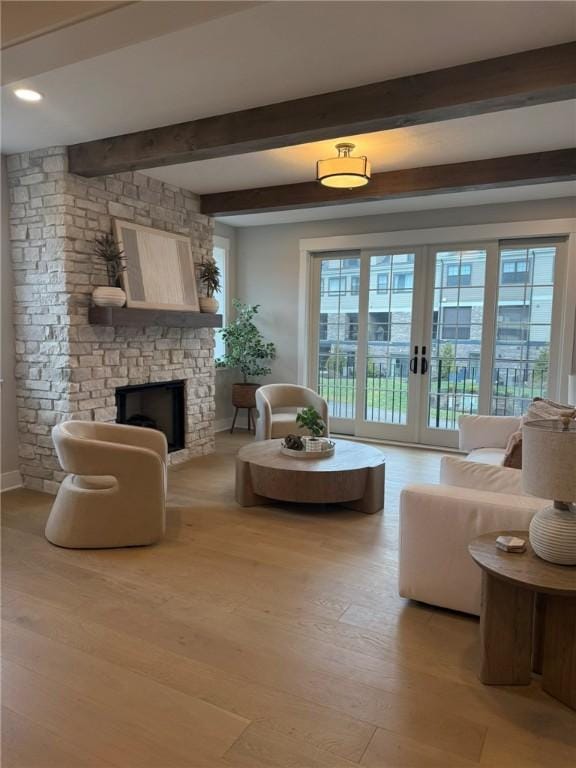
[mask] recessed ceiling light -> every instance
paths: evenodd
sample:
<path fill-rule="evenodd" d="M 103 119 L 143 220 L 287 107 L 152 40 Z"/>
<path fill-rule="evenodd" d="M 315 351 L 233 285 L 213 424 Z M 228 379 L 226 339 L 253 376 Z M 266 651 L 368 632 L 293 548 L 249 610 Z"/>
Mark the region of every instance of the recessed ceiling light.
<path fill-rule="evenodd" d="M 20 99 L 24 101 L 31 102 L 37 102 L 42 100 L 43 98 L 42 94 L 34 90 L 22 88 L 14 90 L 14 94 Z"/>

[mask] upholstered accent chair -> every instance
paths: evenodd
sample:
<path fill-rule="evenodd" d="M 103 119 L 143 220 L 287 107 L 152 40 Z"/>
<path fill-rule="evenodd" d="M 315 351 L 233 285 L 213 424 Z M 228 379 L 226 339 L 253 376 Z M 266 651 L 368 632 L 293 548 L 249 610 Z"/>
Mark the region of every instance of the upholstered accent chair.
<path fill-rule="evenodd" d="M 165 531 L 165 509 L 167 474 L 167 443 L 164 434 L 156 430 L 139 427 L 86 421 L 66 421 L 53 428 L 52 435 L 57 455 L 63 470 L 69 473 L 62 483 L 47 521 L 45 534 L 50 543 L 69 548 L 109 548 L 152 544 L 161 539 Z"/>
<path fill-rule="evenodd" d="M 326 401 L 311 389 L 303 386 L 290 384 L 271 384 L 260 387 L 256 392 L 257 421 L 256 426 L 256 440 L 264 440 L 284 437 L 289 434 L 306 434 L 306 431 L 301 430 L 296 423 L 297 410 L 312 406 L 320 415 L 326 425 L 325 436 L 329 436 L 329 426 L 328 405 Z"/>

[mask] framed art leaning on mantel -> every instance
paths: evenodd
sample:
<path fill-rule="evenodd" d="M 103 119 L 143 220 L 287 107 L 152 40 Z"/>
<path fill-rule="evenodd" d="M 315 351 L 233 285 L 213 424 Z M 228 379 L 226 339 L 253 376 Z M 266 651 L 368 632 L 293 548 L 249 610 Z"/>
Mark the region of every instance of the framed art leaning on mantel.
<path fill-rule="evenodd" d="M 122 284 L 127 295 L 127 307 L 183 311 L 199 311 L 199 305 L 194 264 L 190 239 L 185 236 L 171 233 L 122 220 L 116 219 L 114 223 L 118 242 L 124 253 L 126 268 L 121 274 Z"/>

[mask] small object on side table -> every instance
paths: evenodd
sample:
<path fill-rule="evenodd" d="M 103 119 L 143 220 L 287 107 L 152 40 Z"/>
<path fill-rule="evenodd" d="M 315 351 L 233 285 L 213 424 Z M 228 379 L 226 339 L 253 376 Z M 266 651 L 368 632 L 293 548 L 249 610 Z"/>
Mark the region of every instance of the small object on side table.
<path fill-rule="evenodd" d="M 530 685 L 532 670 L 542 674 L 542 687 L 548 694 L 576 710 L 576 570 L 567 566 L 552 564 L 539 558 L 529 544 L 524 554 L 503 552 L 495 547 L 498 536 L 526 537 L 526 531 L 501 531 L 480 536 L 469 544 L 470 555 L 482 570 L 481 657 L 480 679 L 484 684 L 501 685 Z"/>
<path fill-rule="evenodd" d="M 526 551 L 526 540 L 518 537 L 510 536 L 499 536 L 496 540 L 496 547 L 507 552 L 518 553 L 522 553 Z"/>

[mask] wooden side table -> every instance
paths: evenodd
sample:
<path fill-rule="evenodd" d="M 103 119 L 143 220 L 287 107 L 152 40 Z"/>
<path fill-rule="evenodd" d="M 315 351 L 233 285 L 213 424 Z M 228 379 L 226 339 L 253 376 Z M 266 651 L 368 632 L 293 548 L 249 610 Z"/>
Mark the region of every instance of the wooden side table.
<path fill-rule="evenodd" d="M 497 685 L 526 685 L 530 683 L 532 671 L 542 674 L 542 686 L 545 691 L 571 708 L 576 710 L 576 567 L 555 565 L 537 557 L 527 543 L 527 551 L 521 554 L 508 553 L 496 548 L 496 538 L 500 535 L 514 535 L 528 540 L 528 531 L 499 531 L 482 536 L 469 543 L 469 553 L 482 570 L 481 649 L 482 654 L 480 678 L 483 683 Z"/>

